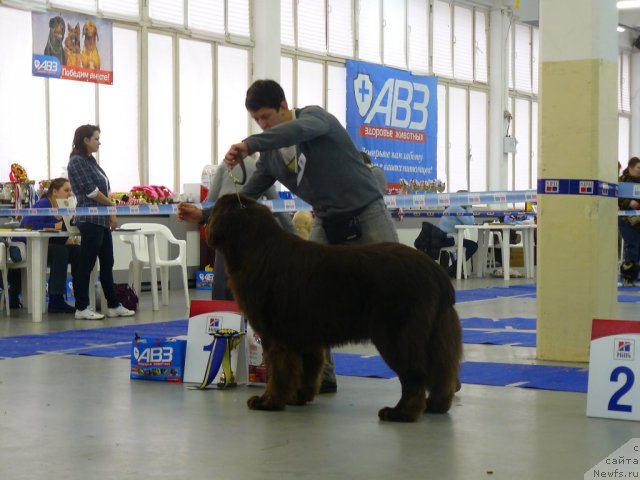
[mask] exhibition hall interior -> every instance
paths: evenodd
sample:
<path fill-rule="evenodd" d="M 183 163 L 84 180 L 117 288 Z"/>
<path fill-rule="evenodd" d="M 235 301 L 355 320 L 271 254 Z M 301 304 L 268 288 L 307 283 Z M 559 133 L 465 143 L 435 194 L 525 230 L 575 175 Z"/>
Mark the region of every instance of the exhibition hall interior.
<path fill-rule="evenodd" d="M 640 2 L 624 0 L 0 0 L 0 105 L 0 479 L 130 479 L 136 478 L 322 479 L 441 478 L 458 480 L 493 479 L 637 478 L 640 474 L 640 390 L 634 381 L 640 376 L 640 281 L 640 158 Z"/>

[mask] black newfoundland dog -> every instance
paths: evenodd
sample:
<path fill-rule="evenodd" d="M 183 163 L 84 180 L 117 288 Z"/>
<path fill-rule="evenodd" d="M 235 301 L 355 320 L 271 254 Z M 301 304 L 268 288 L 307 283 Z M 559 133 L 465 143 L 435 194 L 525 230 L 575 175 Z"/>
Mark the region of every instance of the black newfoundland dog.
<path fill-rule="evenodd" d="M 240 308 L 262 340 L 268 379 L 264 394 L 248 399 L 248 408 L 260 410 L 282 410 L 286 404 L 303 405 L 313 400 L 319 388 L 326 347 L 370 341 L 376 346 L 385 362 L 398 374 L 403 394 L 396 406 L 383 408 L 378 412 L 381 420 L 407 422 L 416 421 L 422 412 L 443 413 L 449 410 L 457 387 L 462 348 L 460 321 L 454 307 L 455 293 L 447 273 L 427 255 L 400 244 L 388 243 L 360 246 L 326 246 L 303 240 L 281 229 L 268 208 L 243 195 L 229 194 L 216 201 L 207 226 L 207 244 L 220 250 L 224 256 L 230 287 Z"/>

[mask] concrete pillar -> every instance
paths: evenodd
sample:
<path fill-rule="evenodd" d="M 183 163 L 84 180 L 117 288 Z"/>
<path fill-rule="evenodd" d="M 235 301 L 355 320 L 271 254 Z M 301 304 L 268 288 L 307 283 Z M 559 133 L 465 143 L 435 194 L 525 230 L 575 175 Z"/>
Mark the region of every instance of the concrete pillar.
<path fill-rule="evenodd" d="M 539 117 L 540 135 L 538 179 L 586 179 L 616 182 L 617 136 L 617 12 L 614 0 L 540 0 L 540 100 Z M 617 229 L 617 199 L 594 195 L 549 195 L 539 194 L 538 236 L 537 353 L 539 359 L 565 361 L 588 361 L 592 318 L 615 318 L 617 313 L 617 266 L 616 251 Z"/>
<path fill-rule="evenodd" d="M 252 81 L 260 79 L 271 79 L 280 82 L 281 33 L 280 8 L 280 0 L 260 0 L 253 3 L 253 22 L 254 42 L 251 75 Z M 262 131 L 255 122 L 251 122 L 252 133 L 258 133 Z"/>
<path fill-rule="evenodd" d="M 255 44 L 253 50 L 253 63 L 252 76 L 253 80 L 267 78 L 279 81 L 280 77 L 280 61 L 281 45 L 280 40 L 281 36 L 280 19 L 280 0 L 261 0 L 257 2 L 253 2 L 253 23 Z"/>
<path fill-rule="evenodd" d="M 503 117 L 508 104 L 508 56 L 509 52 L 507 43 L 510 19 L 510 15 L 507 9 L 493 9 L 490 13 L 489 62 L 489 130 L 488 134 L 489 142 L 488 180 L 490 191 L 506 190 L 508 186 L 508 170 L 507 166 L 508 157 L 503 151 L 503 139 L 506 135 L 507 123 Z"/>

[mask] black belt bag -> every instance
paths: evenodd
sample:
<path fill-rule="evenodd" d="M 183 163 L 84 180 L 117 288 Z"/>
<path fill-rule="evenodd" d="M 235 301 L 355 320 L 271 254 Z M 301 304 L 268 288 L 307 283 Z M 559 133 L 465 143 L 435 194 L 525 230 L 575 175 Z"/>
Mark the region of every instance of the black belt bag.
<path fill-rule="evenodd" d="M 366 207 L 366 206 L 355 211 L 337 214 L 326 217 L 322 219 L 322 224 L 329 244 L 334 245 L 344 244 L 348 242 L 356 240 L 362 237 L 362 228 L 360 222 L 359 216 Z"/>

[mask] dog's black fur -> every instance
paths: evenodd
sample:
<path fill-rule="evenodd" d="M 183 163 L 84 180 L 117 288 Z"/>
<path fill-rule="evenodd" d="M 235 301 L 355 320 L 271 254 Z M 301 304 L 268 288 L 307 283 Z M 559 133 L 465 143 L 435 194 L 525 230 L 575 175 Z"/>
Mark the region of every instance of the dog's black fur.
<path fill-rule="evenodd" d="M 391 421 L 416 421 L 422 412 L 443 413 L 449 411 L 456 388 L 462 349 L 460 321 L 454 308 L 455 294 L 447 273 L 429 257 L 407 246 L 391 243 L 357 246 L 326 246 L 303 240 L 281 229 L 268 208 L 245 196 L 239 196 L 230 193 L 216 201 L 207 226 L 207 243 L 223 253 L 231 289 L 240 307 L 255 330 L 261 337 L 268 374 L 267 386 L 263 395 L 248 399 L 248 408 L 262 410 L 282 410 L 286 404 L 303 405 L 312 400 L 318 392 L 326 347 L 371 340 L 385 361 L 398 375 L 402 386 L 402 397 L 395 407 L 385 407 L 379 411 L 379 419 Z"/>
<path fill-rule="evenodd" d="M 57 57 L 62 66 L 66 64 L 66 54 L 63 45 L 63 41 L 65 33 L 66 25 L 63 18 L 59 16 L 49 18 L 49 33 L 46 46 L 45 45 L 44 54 Z"/>
<path fill-rule="evenodd" d="M 638 276 L 640 273 L 640 266 L 636 263 L 632 261 L 625 261 L 620 268 L 621 279 L 623 286 L 633 286 L 638 278 Z"/>

